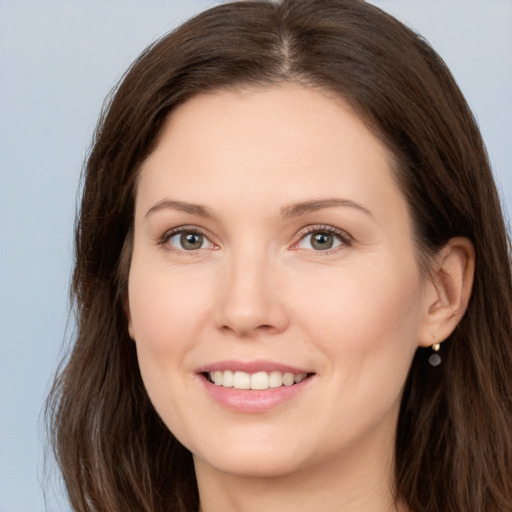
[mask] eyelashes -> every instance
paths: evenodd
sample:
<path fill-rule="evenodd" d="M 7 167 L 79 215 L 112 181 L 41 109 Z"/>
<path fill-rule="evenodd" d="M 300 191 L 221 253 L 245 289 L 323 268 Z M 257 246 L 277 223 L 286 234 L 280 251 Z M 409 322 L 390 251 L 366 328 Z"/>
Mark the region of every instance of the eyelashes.
<path fill-rule="evenodd" d="M 353 238 L 346 232 L 333 226 L 327 225 L 312 225 L 304 228 L 294 237 L 297 241 L 290 246 L 290 250 L 305 251 L 310 251 L 316 253 L 327 254 L 331 254 L 340 250 L 353 244 Z M 159 238 L 159 244 L 174 252 L 185 254 L 195 254 L 203 250 L 215 250 L 221 248 L 216 244 L 210 240 L 209 235 L 203 230 L 196 226 L 180 226 L 167 231 Z"/>
<path fill-rule="evenodd" d="M 194 226 L 182 226 L 168 231 L 161 237 L 158 244 L 166 246 L 170 249 L 177 251 L 190 252 L 196 252 L 203 249 L 216 249 L 219 247 L 210 240 L 205 232 Z"/>
<path fill-rule="evenodd" d="M 291 248 L 295 250 L 312 250 L 315 252 L 321 252 L 325 254 L 329 254 L 343 247 L 348 247 L 352 245 L 353 241 L 351 236 L 343 230 L 327 225 L 321 225 L 319 226 L 309 226 L 300 231 L 298 235 L 299 240 Z"/>

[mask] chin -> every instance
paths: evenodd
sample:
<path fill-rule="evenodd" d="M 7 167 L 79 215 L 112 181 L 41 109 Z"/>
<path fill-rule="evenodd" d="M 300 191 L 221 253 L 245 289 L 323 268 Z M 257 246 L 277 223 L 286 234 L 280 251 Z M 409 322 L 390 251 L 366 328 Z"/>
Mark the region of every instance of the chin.
<path fill-rule="evenodd" d="M 259 477 L 263 478 L 280 477 L 290 474 L 304 467 L 307 457 L 307 450 L 304 443 L 293 442 L 292 435 L 287 439 L 282 436 L 262 435 L 254 435 L 238 436 L 232 431 L 231 435 L 221 436 L 214 436 L 215 443 L 197 444 L 188 447 L 192 453 L 196 465 L 201 464 L 223 473 L 245 477 Z"/>
<path fill-rule="evenodd" d="M 216 471 L 234 476 L 246 478 L 275 478 L 284 477 L 299 471 L 302 467 L 301 461 L 297 460 L 297 454 L 288 457 L 281 452 L 278 457 L 267 453 L 265 450 L 258 454 L 255 454 L 249 457 L 247 455 L 241 456 L 235 453 L 225 457 L 215 459 L 203 458 L 198 455 L 194 455 L 194 461 L 196 465 L 201 464 L 210 467 Z"/>

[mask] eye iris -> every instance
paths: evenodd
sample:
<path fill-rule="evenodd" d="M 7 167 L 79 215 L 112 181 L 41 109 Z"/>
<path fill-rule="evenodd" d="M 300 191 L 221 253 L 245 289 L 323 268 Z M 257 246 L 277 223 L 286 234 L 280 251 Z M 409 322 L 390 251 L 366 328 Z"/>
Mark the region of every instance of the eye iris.
<path fill-rule="evenodd" d="M 183 248 L 187 250 L 193 250 L 200 249 L 203 243 L 203 235 L 196 233 L 183 233 L 180 237 L 180 243 Z"/>
<path fill-rule="evenodd" d="M 311 239 L 311 243 L 312 247 L 318 250 L 325 250 L 329 249 L 333 247 L 334 239 L 333 235 L 328 233 L 322 232 L 317 232 L 312 235 Z"/>

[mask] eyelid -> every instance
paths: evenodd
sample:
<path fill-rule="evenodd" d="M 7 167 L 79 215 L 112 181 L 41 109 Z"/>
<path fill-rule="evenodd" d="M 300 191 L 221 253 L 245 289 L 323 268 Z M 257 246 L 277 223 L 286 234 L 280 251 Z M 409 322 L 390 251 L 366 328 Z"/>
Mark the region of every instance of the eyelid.
<path fill-rule="evenodd" d="M 321 225 L 311 225 L 303 228 L 296 234 L 296 240 L 292 245 L 291 249 L 296 250 L 310 250 L 308 249 L 303 249 L 298 247 L 298 244 L 307 236 L 316 232 L 324 232 L 336 236 L 341 242 L 341 246 L 331 249 L 327 249 L 323 251 L 314 251 L 312 248 L 311 251 L 320 254 L 327 255 L 336 252 L 344 247 L 350 247 L 354 241 L 353 237 L 345 231 L 330 225 L 319 224 Z"/>
<path fill-rule="evenodd" d="M 351 246 L 354 241 L 353 237 L 345 231 L 332 225 L 320 224 L 303 227 L 295 237 L 295 241 L 290 248 L 293 250 L 310 250 L 306 249 L 299 248 L 298 245 L 306 236 L 316 232 L 325 232 L 333 235 L 340 240 L 341 246 L 323 251 L 317 251 L 311 250 L 313 252 L 326 255 L 337 251 L 341 248 Z M 188 251 L 175 248 L 168 244 L 169 240 L 174 236 L 184 233 L 197 233 L 205 237 L 209 243 L 213 245 L 215 250 L 219 248 L 216 243 L 212 241 L 211 236 L 206 230 L 196 225 L 180 225 L 167 230 L 158 238 L 158 244 L 164 246 L 169 250 L 177 252 L 184 252 L 191 254 L 202 249 Z"/>
<path fill-rule="evenodd" d="M 168 244 L 169 240 L 174 236 L 184 233 L 196 233 L 201 235 L 207 239 L 209 243 L 213 245 L 215 249 L 219 247 L 211 239 L 211 237 L 207 231 L 195 225 L 180 225 L 167 230 L 160 236 L 158 240 L 158 244 L 164 246 L 169 250 L 181 253 L 181 252 L 191 254 L 195 253 L 202 249 L 186 251 L 185 249 L 181 250 L 174 247 Z"/>

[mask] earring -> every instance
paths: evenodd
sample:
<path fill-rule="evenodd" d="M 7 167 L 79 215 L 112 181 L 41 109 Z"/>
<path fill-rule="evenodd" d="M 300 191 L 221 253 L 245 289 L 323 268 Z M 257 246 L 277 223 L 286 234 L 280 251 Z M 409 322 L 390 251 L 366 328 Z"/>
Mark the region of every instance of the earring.
<path fill-rule="evenodd" d="M 428 360 L 430 365 L 434 367 L 435 367 L 441 364 L 442 360 L 440 356 L 437 352 L 439 351 L 440 347 L 440 343 L 436 343 L 432 345 L 433 354 L 431 354 Z"/>

